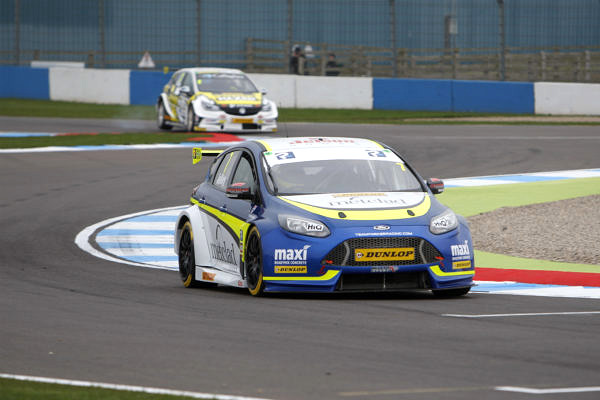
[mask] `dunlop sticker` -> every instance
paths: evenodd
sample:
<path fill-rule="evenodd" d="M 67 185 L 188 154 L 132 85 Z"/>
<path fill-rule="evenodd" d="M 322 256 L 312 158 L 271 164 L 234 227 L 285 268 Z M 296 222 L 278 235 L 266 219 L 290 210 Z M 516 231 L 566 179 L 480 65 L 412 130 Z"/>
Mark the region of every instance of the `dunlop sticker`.
<path fill-rule="evenodd" d="M 355 262 L 388 261 L 398 261 L 415 260 L 415 253 L 414 248 L 410 247 L 405 248 L 370 248 L 354 249 Z"/>
<path fill-rule="evenodd" d="M 465 261 L 463 261 L 453 262 L 452 265 L 453 269 L 466 269 L 471 268 L 471 261 L 469 260 Z"/>
<path fill-rule="evenodd" d="M 307 273 L 307 266 L 286 266 L 288 265 L 282 266 L 276 266 L 278 265 L 274 266 L 274 272 L 279 274 L 292 273 Z"/>

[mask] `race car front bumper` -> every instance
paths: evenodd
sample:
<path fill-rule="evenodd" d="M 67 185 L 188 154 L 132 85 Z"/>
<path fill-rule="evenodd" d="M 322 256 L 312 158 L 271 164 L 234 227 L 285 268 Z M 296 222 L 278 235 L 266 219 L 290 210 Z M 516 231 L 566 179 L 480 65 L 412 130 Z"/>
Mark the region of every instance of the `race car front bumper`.
<path fill-rule="evenodd" d="M 211 111 L 195 105 L 194 109 L 196 114 L 196 118 L 195 131 L 223 132 L 277 132 L 277 121 L 278 113 L 276 107 L 273 105 L 270 111 L 261 111 L 256 114 L 250 115 L 236 115 L 228 113 L 224 111 Z"/>
<path fill-rule="evenodd" d="M 260 115 L 256 116 L 244 117 L 225 115 L 223 115 L 216 118 L 202 118 L 195 128 L 196 131 L 225 132 L 277 132 L 277 123 L 276 119 L 267 119 Z"/>
<path fill-rule="evenodd" d="M 263 239 L 264 252 L 263 256 L 265 291 L 280 292 L 292 291 L 299 292 L 366 291 L 431 290 L 453 289 L 472 286 L 475 269 L 468 230 L 458 229 L 450 233 L 433 237 L 428 231 L 428 227 L 412 226 L 410 236 L 380 237 L 373 236 L 366 238 L 359 237 L 353 232 L 340 232 L 327 239 L 313 239 L 285 232 L 286 238 L 282 240 L 280 232 L 276 232 L 272 238 L 267 234 Z M 412 262 L 396 263 L 392 261 L 356 262 L 351 259 L 359 247 L 369 246 L 386 250 L 380 243 L 381 239 L 391 247 L 403 247 L 410 246 L 418 253 Z M 451 252 L 456 246 L 466 246 L 461 257 Z M 286 243 L 285 248 L 281 248 L 281 243 Z"/>

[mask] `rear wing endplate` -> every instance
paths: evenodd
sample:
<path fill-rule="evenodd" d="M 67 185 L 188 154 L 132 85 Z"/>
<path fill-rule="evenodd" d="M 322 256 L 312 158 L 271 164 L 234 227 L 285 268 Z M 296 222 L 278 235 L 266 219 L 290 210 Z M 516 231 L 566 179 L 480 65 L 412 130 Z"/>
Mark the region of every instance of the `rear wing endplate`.
<path fill-rule="evenodd" d="M 211 157 L 215 157 L 222 153 L 224 151 L 222 150 L 208 150 L 200 148 L 193 148 L 193 164 L 196 164 L 201 161 L 202 157 L 204 156 Z"/>

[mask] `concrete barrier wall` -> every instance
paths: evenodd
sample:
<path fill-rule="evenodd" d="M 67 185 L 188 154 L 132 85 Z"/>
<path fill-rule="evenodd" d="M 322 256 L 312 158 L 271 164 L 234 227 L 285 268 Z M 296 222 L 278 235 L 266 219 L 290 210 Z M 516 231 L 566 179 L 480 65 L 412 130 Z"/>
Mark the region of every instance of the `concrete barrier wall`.
<path fill-rule="evenodd" d="M 471 81 L 452 81 L 452 92 L 453 104 L 452 111 L 461 112 L 480 112 L 503 113 L 534 114 L 534 89 L 532 83 L 518 82 Z"/>
<path fill-rule="evenodd" d="M 131 70 L 129 78 L 129 85 L 130 89 L 129 100 L 130 104 L 139 105 L 154 105 L 163 88 L 167 83 L 173 74 L 171 73 L 167 73 L 151 71 L 137 71 Z"/>
<path fill-rule="evenodd" d="M 297 76 L 293 75 L 252 74 L 247 74 L 250 78 L 260 90 L 265 89 L 267 92 L 267 97 L 275 102 L 278 107 L 291 108 L 297 108 L 296 91 L 296 80 Z"/>
<path fill-rule="evenodd" d="M 373 78 L 373 109 L 421 111 L 419 110 L 440 111 L 448 111 L 452 109 L 452 81 L 448 80 L 397 79 L 389 78 Z"/>
<path fill-rule="evenodd" d="M 526 113 L 530 114 L 534 112 L 533 83 L 505 82 L 474 81 L 436 80 L 407 79 L 373 78 L 373 109 L 397 110 L 429 111 L 479 112 L 502 113 Z"/>
<path fill-rule="evenodd" d="M 49 84 L 48 69 L 42 68 L 35 68 L 11 66 L 2 66 L 0 69 L 0 97 L 7 98 L 24 98 L 45 100 L 49 99 Z"/>
<path fill-rule="evenodd" d="M 298 108 L 334 108 L 484 112 L 499 113 L 600 115 L 600 84 L 468 81 L 345 77 L 327 77 L 284 75 L 250 74 L 251 79 L 261 88 L 266 89 L 269 97 L 281 107 Z M 39 68 L 0 66 L 0 97 L 44 99 L 97 103 L 153 105 L 171 75 L 153 71 L 139 71 L 62 68 Z"/>
<path fill-rule="evenodd" d="M 50 68 L 50 99 L 54 100 L 95 103 L 108 104 L 129 104 L 130 100 L 129 70 L 76 69 L 74 68 Z"/>
<path fill-rule="evenodd" d="M 534 84 L 535 96 L 535 114 L 541 114 L 578 115 L 600 115 L 600 84 L 559 83 L 539 82 Z"/>
<path fill-rule="evenodd" d="M 249 74 L 249 76 L 260 89 L 266 89 L 268 98 L 276 102 L 279 107 L 296 108 L 327 108 L 350 109 L 371 109 L 373 104 L 373 95 L 372 78 L 350 77 L 328 77 L 285 75 Z"/>

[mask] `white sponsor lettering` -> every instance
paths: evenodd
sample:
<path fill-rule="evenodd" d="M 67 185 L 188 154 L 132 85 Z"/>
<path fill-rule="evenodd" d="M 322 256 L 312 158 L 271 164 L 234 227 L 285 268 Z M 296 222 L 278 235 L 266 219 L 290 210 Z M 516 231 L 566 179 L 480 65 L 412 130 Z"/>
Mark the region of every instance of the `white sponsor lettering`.
<path fill-rule="evenodd" d="M 465 239 L 464 244 L 452 245 L 451 246 L 451 253 L 453 257 L 464 256 L 470 256 L 470 251 L 468 243 L 467 239 L 466 241 Z"/>
<path fill-rule="evenodd" d="M 307 260 L 308 249 L 311 245 L 306 245 L 300 249 L 275 249 L 274 254 L 274 261 L 279 265 L 305 265 Z"/>

